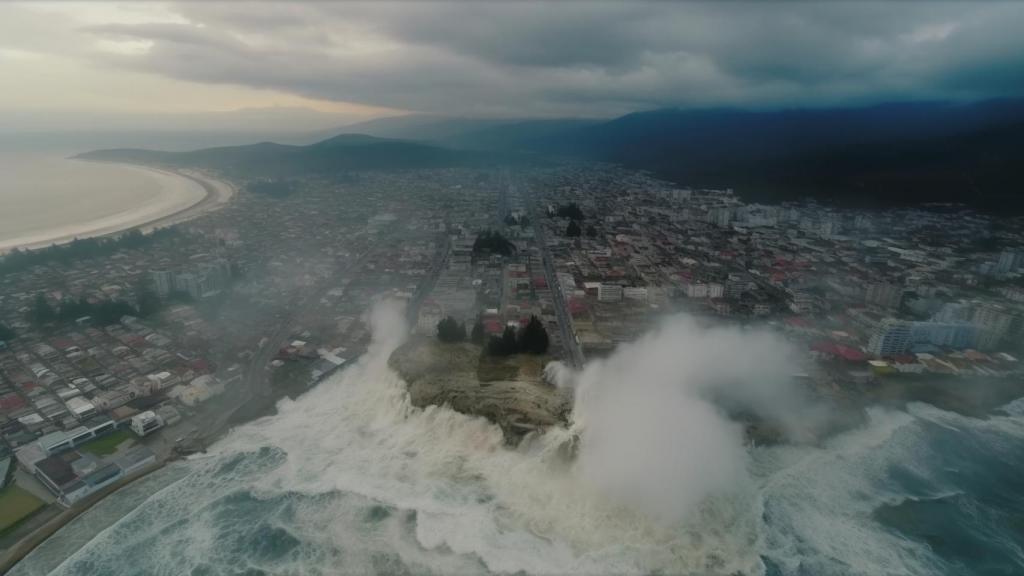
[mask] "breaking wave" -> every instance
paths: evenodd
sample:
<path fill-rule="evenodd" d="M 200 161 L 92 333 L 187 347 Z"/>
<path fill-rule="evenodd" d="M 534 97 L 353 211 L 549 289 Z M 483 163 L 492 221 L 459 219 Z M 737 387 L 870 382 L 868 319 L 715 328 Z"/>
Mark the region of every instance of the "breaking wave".
<path fill-rule="evenodd" d="M 868 425 L 820 445 L 748 448 L 743 461 L 746 481 L 722 491 L 710 491 L 680 518 L 655 517 L 609 495 L 601 483 L 588 482 L 580 468 L 563 457 L 574 433 L 562 428 L 525 440 L 516 450 L 506 447 L 500 430 L 483 419 L 462 415 L 444 407 L 414 408 L 402 382 L 386 363 L 404 333 L 397 310 L 375 311 L 375 343 L 359 361 L 295 401 L 283 400 L 277 414 L 237 428 L 205 454 L 173 465 L 124 490 L 70 524 L 21 563 L 12 574 L 105 575 L 152 574 L 370 574 L 566 573 L 783 574 L 926 574 L 971 572 L 979 553 L 986 555 L 992 574 L 1024 570 L 1020 523 L 1005 515 L 1024 512 L 1020 491 L 1014 483 L 1023 473 L 1024 406 L 1016 402 L 989 420 L 968 419 L 923 404 L 902 412 L 873 410 Z M 928 513 L 944 526 L 928 531 L 913 523 L 915 503 L 945 502 L 956 501 Z M 956 550 L 928 536 L 943 531 L 944 543 L 986 524 L 975 550 Z M 995 461 L 1001 480 L 984 478 Z M 654 447 L 671 451 L 673 443 L 660 439 Z"/>

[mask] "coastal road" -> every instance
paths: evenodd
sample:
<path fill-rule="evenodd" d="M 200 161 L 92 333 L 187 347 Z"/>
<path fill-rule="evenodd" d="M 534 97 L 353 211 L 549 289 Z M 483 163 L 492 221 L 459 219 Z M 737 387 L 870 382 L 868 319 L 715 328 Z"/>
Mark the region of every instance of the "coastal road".
<path fill-rule="evenodd" d="M 329 291 L 337 286 L 335 279 L 347 276 L 361 267 L 374 254 L 371 248 L 353 260 L 330 281 L 309 290 L 291 309 L 295 312 L 280 320 L 276 328 L 272 333 L 265 335 L 265 343 L 254 355 L 247 366 L 243 378 L 251 393 L 266 396 L 274 394 L 270 382 L 270 374 L 266 368 L 276 355 L 282 342 L 289 336 L 292 329 L 292 321 L 296 313 L 306 310 L 313 305 Z M 407 308 L 407 312 L 410 316 L 410 322 L 415 322 L 419 307 L 427 294 L 431 291 L 447 261 L 450 245 L 450 241 L 446 233 L 435 255 L 430 271 L 418 287 Z"/>
<path fill-rule="evenodd" d="M 281 345 L 291 334 L 293 320 L 298 313 L 313 305 L 329 291 L 338 285 L 333 279 L 310 289 L 290 308 L 292 312 L 279 319 L 273 332 L 264 335 L 264 345 L 257 350 L 244 369 L 241 386 L 235 393 L 235 397 L 238 401 L 233 403 L 233 408 L 219 412 L 212 416 L 213 422 L 208 422 L 203 425 L 201 434 L 196 430 L 193 434 L 198 433 L 203 441 L 210 441 L 219 436 L 221 432 L 229 428 L 233 415 L 248 402 L 258 397 L 266 399 L 274 397 L 275 393 L 270 384 L 270 373 L 267 368 L 277 353 Z M 366 261 L 369 251 L 347 265 L 335 278 L 346 275 L 359 268 Z M 190 436 L 190 440 L 197 439 Z"/>
<path fill-rule="evenodd" d="M 282 343 L 290 336 L 296 316 L 313 305 L 329 291 L 337 286 L 337 278 L 346 276 L 361 266 L 372 252 L 368 251 L 357 257 L 331 278 L 314 287 L 304 290 L 288 313 L 277 319 L 274 330 L 263 335 L 263 346 L 259 347 L 244 368 L 241 382 L 231 387 L 225 394 L 212 399 L 201 407 L 203 418 L 189 418 L 152 436 L 146 443 L 163 457 L 172 456 L 179 448 L 189 451 L 200 450 L 239 422 L 233 420 L 239 411 L 243 414 L 259 414 L 275 403 L 281 394 L 272 388 L 268 366 L 276 355 Z"/>
<path fill-rule="evenodd" d="M 328 292 L 337 286 L 337 279 L 345 277 L 360 269 L 370 258 L 375 251 L 371 248 L 355 258 L 334 275 L 332 279 L 306 291 L 290 309 L 292 312 L 279 319 L 273 332 L 264 335 L 264 344 L 255 353 L 246 366 L 243 375 L 243 385 L 248 391 L 250 398 L 258 396 L 271 397 L 275 395 L 270 382 L 270 372 L 267 368 L 277 353 L 281 344 L 290 336 L 295 316 L 301 312 L 307 312 L 310 306 L 314 306 Z M 408 309 L 413 322 L 423 299 L 431 290 L 447 260 L 449 249 L 449 241 L 446 234 L 434 258 L 430 271 L 410 301 Z M 210 428 L 216 430 L 225 427 L 233 414 L 233 409 L 219 416 L 220 425 Z M 389 243 L 382 238 L 382 246 Z"/>
<path fill-rule="evenodd" d="M 275 330 L 271 334 L 265 335 L 266 341 L 253 357 L 247 367 L 244 377 L 252 392 L 264 395 L 269 395 L 273 393 L 270 386 L 269 374 L 266 368 L 276 355 L 281 344 L 291 333 L 293 319 L 300 311 L 304 311 L 319 300 L 328 292 L 337 287 L 337 278 L 346 276 L 363 265 L 371 251 L 357 257 L 329 281 L 325 281 L 322 285 L 312 288 L 291 307 L 292 313 L 280 320 Z"/>

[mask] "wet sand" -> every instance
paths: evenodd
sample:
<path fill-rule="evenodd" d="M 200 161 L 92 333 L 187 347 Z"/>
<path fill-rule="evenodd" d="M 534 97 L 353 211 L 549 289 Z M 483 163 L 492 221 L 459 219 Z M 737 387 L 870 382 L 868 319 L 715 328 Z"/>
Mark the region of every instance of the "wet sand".
<path fill-rule="evenodd" d="M 136 226 L 145 232 L 183 222 L 221 208 L 230 202 L 237 192 L 236 186 L 226 181 L 218 179 L 200 171 L 183 169 L 171 171 L 167 171 L 153 168 L 146 168 L 153 171 L 162 172 L 186 179 L 200 186 L 204 191 L 204 197 L 198 202 L 184 209 Z"/>

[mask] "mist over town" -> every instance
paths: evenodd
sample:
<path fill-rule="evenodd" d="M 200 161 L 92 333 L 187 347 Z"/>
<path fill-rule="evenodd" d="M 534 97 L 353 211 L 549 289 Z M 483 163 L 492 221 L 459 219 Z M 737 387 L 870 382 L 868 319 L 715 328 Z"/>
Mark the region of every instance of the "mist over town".
<path fill-rule="evenodd" d="M 0 574 L 701 574 L 743 575 L 1014 574 L 1023 571 L 1024 358 L 1024 83 L 1024 7 L 1015 3 L 223 2 L 37 2 L 0 5 Z"/>

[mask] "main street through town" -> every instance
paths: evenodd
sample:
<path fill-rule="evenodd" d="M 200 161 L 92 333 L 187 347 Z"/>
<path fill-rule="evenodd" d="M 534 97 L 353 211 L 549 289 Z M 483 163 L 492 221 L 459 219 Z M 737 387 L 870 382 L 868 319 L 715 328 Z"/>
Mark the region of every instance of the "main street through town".
<path fill-rule="evenodd" d="M 556 273 L 553 260 L 546 239 L 546 234 L 542 216 L 532 190 L 528 190 L 527 202 L 530 210 L 530 217 L 535 233 L 535 239 L 541 252 L 546 282 L 552 292 L 553 305 L 559 327 L 564 348 L 567 354 L 566 360 L 572 365 L 578 368 L 584 365 L 584 356 L 575 335 L 572 323 L 572 319 L 567 307 L 567 299 L 564 294 Z M 510 172 L 509 177 L 509 190 L 515 190 L 516 183 Z"/>

